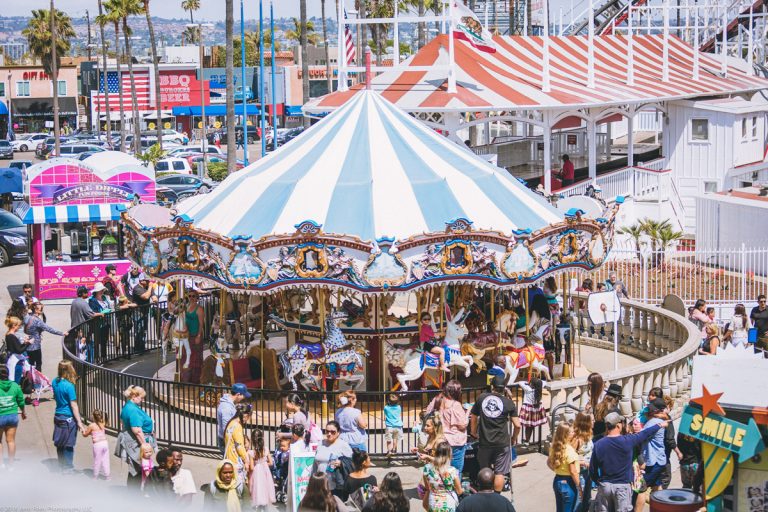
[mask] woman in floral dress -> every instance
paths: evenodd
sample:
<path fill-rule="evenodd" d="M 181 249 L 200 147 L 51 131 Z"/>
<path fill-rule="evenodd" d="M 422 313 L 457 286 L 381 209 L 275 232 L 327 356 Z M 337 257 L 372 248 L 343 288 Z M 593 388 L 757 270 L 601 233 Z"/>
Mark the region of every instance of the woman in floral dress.
<path fill-rule="evenodd" d="M 423 468 L 423 485 L 426 490 L 423 500 L 424 509 L 430 512 L 455 512 L 458 505 L 458 494 L 462 493 L 460 477 L 456 469 L 450 465 L 452 452 L 449 442 L 443 441 L 438 444 L 435 450 L 435 455 L 432 461 Z"/>

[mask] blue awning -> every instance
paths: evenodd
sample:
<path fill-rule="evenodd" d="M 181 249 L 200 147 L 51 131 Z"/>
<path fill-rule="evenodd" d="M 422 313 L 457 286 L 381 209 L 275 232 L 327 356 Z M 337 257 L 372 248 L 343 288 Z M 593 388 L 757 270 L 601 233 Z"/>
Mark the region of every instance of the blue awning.
<path fill-rule="evenodd" d="M 0 101 L 0 115 L 8 115 L 9 112 L 7 107 L 5 103 L 2 101 Z"/>
<path fill-rule="evenodd" d="M 190 114 L 190 108 L 185 106 L 180 106 L 178 107 L 174 107 L 172 108 L 172 112 L 174 116 L 189 116 Z"/>
<path fill-rule="evenodd" d="M 210 105 L 205 107 L 205 114 L 208 116 L 226 116 L 226 104 L 217 104 L 215 105 Z M 184 114 L 176 114 L 176 110 L 174 108 L 174 115 L 183 115 L 202 116 L 202 108 L 199 106 L 192 106 L 190 107 L 182 107 L 189 109 L 189 112 Z M 246 104 L 246 115 L 259 115 L 261 111 L 257 105 L 253 104 Z M 235 111 L 236 115 L 242 115 L 242 104 L 235 104 Z"/>
<path fill-rule="evenodd" d="M 97 204 L 95 205 L 74 205 L 52 206 L 35 206 L 30 208 L 24 216 L 23 220 L 24 224 L 45 224 L 104 221 L 119 220 L 121 212 L 126 210 L 125 204 Z"/>
<path fill-rule="evenodd" d="M 0 170 L 0 193 L 23 193 L 22 175 L 21 170 L 13 168 L 4 168 Z"/>
<path fill-rule="evenodd" d="M 291 116 L 302 116 L 303 114 L 302 110 L 302 106 L 298 105 L 299 106 L 294 106 L 286 105 L 285 107 L 285 111 L 286 115 Z"/>

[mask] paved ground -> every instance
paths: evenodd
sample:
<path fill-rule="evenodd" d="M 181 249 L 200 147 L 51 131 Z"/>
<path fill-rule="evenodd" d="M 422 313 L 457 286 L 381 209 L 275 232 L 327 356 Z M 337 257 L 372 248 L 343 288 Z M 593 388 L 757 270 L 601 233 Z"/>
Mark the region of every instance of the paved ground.
<path fill-rule="evenodd" d="M 20 424 L 17 436 L 17 461 L 13 471 L 0 474 L 1 487 L 14 492 L 4 492 L 0 507 L 42 507 L 89 508 L 93 510 L 127 510 L 137 512 L 137 506 L 144 509 L 151 508 L 152 504 L 125 491 L 126 468 L 112 456 L 111 461 L 113 478 L 110 482 L 94 482 L 90 480 L 92 460 L 90 440 L 79 439 L 75 452 L 75 467 L 81 471 L 77 475 L 63 476 L 56 472 L 56 453 L 51 441 L 54 404 L 51 399 L 45 399 L 36 407 L 27 407 L 28 419 Z M 514 502 L 518 511 L 555 510 L 554 499 L 551 489 L 552 472 L 546 469 L 546 456 L 534 453 L 521 456 L 529 461 L 528 466 L 513 471 Z M 23 265 L 0 268 L 0 310 L 5 311 L 10 305 L 10 298 L 20 294 L 22 284 L 28 277 L 27 267 Z M 419 469 L 410 465 L 397 466 L 390 468 L 378 466 L 372 472 L 380 479 L 388 470 L 398 471 L 411 498 L 411 510 L 421 510 L 421 503 L 415 496 L 415 488 L 419 478 Z M 198 487 L 212 478 L 216 460 L 186 455 L 184 464 L 194 475 Z M 43 345 L 43 372 L 52 378 L 61 355 L 60 339 L 46 334 Z M 598 370 L 612 368 L 612 353 L 603 350 L 583 348 L 582 356 L 587 366 Z M 48 304 L 45 309 L 50 324 L 62 330 L 69 328 L 69 307 L 64 304 Z M 200 494 L 189 508 L 196 511 L 203 507 Z M 632 363 L 631 358 L 621 358 L 621 366 Z M 673 482 L 680 483 L 676 471 Z M 114 447 L 114 438 L 109 438 L 110 445 Z"/>

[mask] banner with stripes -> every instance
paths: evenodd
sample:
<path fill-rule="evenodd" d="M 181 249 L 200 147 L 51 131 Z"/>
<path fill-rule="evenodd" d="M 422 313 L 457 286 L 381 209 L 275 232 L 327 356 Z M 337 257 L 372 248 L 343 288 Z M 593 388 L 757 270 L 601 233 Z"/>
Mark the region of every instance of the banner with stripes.
<path fill-rule="evenodd" d="M 132 110 L 132 92 L 130 75 L 127 69 L 121 69 L 121 78 L 117 71 L 108 71 L 106 74 L 106 86 L 110 96 L 110 111 L 119 111 L 119 101 L 121 95 L 122 97 L 125 110 Z M 150 74 L 148 69 L 134 69 L 134 79 L 135 93 L 139 110 L 148 110 L 155 103 L 151 101 L 150 84 Z M 106 110 L 106 104 L 104 96 L 104 74 L 102 73 L 99 80 L 99 92 L 93 95 L 94 108 L 104 111 Z"/>

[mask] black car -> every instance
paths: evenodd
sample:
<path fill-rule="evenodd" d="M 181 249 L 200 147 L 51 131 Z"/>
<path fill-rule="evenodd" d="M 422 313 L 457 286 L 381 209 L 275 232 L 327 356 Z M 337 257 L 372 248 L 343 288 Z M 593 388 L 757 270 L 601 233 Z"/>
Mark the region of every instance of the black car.
<path fill-rule="evenodd" d="M 12 144 L 7 140 L 0 140 L 0 158 L 12 159 L 14 155 L 14 150 Z"/>
<path fill-rule="evenodd" d="M 42 158 L 47 158 L 52 151 L 55 147 L 55 137 L 48 137 L 36 147 L 35 153 L 37 157 Z M 70 139 L 63 137 L 59 137 L 60 145 L 66 144 Z"/>
<path fill-rule="evenodd" d="M 28 258 L 28 246 L 27 229 L 19 218 L 15 215 L 5 210 L 0 210 L 0 266 L 4 266 L 16 261 L 26 261 Z"/>
<path fill-rule="evenodd" d="M 260 127 L 254 125 L 250 125 L 246 127 L 248 136 L 247 143 L 252 145 L 257 139 L 259 141 Z M 217 131 L 221 134 L 221 140 L 222 144 L 226 144 L 227 132 L 227 128 L 223 128 Z M 237 125 L 235 129 L 236 138 L 242 137 L 243 129 L 241 125 Z M 214 144 L 214 133 L 207 134 L 207 139 L 209 144 Z"/>

